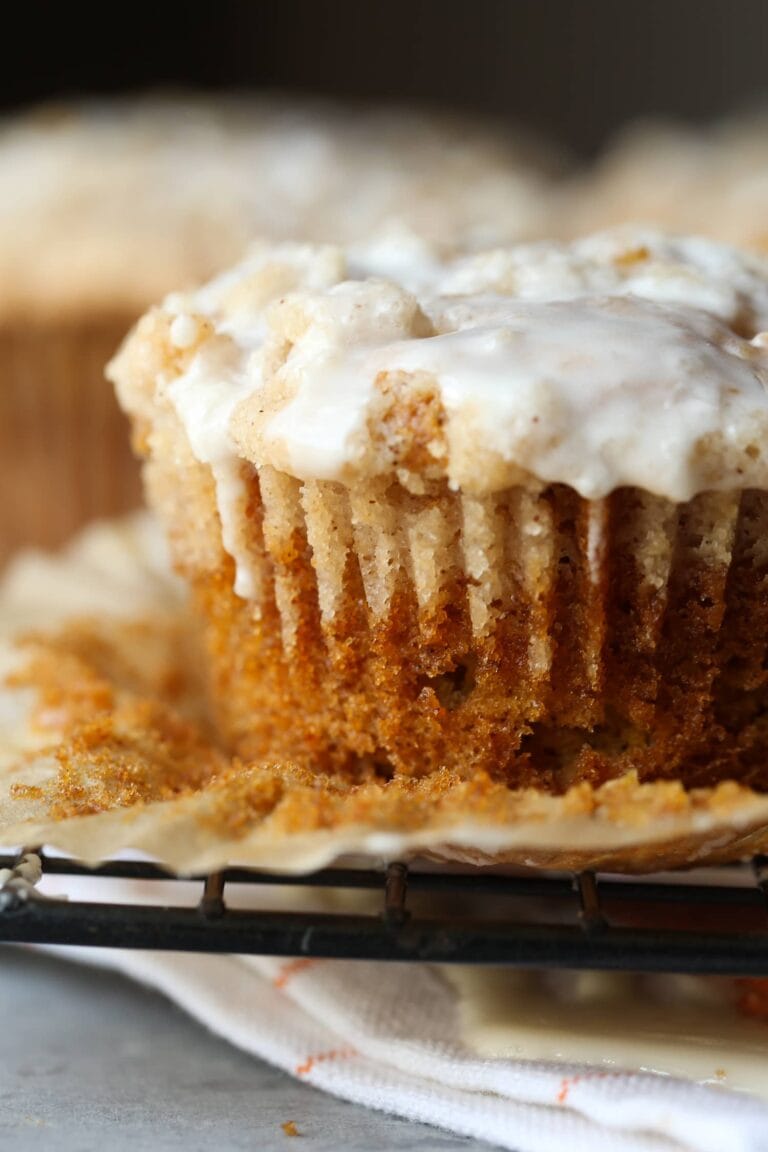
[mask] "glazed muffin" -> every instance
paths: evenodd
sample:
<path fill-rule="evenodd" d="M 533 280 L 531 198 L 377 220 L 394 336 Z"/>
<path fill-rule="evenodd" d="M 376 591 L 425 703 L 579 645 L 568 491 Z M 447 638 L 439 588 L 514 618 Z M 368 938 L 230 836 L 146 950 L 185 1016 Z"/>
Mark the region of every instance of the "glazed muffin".
<path fill-rule="evenodd" d="M 621 132 L 594 166 L 561 188 L 562 204 L 552 217 L 560 235 L 578 236 L 600 228 L 631 223 L 649 225 L 675 231 L 695 232 L 719 240 L 768 252 L 768 117 L 762 115 L 736 117 L 698 129 L 670 123 L 636 124 Z"/>
<path fill-rule="evenodd" d="M 384 262 L 400 276 L 381 275 L 380 252 L 349 257 L 337 248 L 288 245 L 256 248 L 244 263 L 194 294 L 175 294 L 143 318 L 109 369 L 145 463 L 147 494 L 167 525 L 177 565 L 192 586 L 207 629 L 213 696 L 229 748 L 244 758 L 291 759 L 319 771 L 422 775 L 442 768 L 560 792 L 579 779 L 595 784 L 636 771 L 642 781 L 668 777 L 693 785 L 731 778 L 768 787 L 768 672 L 768 264 L 723 246 L 632 230 L 563 245 L 524 245 L 450 261 L 394 253 Z"/>
<path fill-rule="evenodd" d="M 502 239 L 542 233 L 548 182 L 531 148 L 476 125 L 375 109 L 354 113 L 332 105 L 263 99 L 146 99 L 45 108 L 4 122 L 0 129 L 0 266 L 4 286 L 0 311 L 0 361 L 3 371 L 2 445 L 7 497 L 0 518 L 0 557 L 20 543 L 60 544 L 81 521 L 135 506 L 140 486 L 123 419 L 103 378 L 103 365 L 142 310 L 167 291 L 200 282 L 239 258 L 253 237 L 337 238 L 346 242 L 389 230 L 452 236 L 469 247 L 489 241 L 489 220 Z"/>

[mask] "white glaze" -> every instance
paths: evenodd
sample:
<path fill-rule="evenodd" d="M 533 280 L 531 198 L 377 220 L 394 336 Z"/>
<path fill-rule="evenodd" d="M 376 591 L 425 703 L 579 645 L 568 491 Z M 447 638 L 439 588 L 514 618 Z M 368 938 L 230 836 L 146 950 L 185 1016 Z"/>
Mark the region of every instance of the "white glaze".
<path fill-rule="evenodd" d="M 174 346 L 180 349 L 185 349 L 193 346 L 199 335 L 199 326 L 193 317 L 186 314 L 180 313 L 172 322 L 170 330 L 170 337 Z"/>
<path fill-rule="evenodd" d="M 431 338 L 342 350 L 332 345 L 316 350 L 315 332 L 305 334 L 315 354 L 311 366 L 301 341 L 286 368 L 294 379 L 296 363 L 301 357 L 301 381 L 295 396 L 275 414 L 265 430 L 265 445 L 274 463 L 302 479 L 344 480 L 366 462 L 365 421 L 377 377 L 386 372 L 425 373 L 438 380 L 447 418 L 448 474 L 452 487 L 471 490 L 483 483 L 479 447 L 542 481 L 568 484 L 587 499 L 598 499 L 624 484 L 683 501 L 707 487 L 738 487 L 755 462 L 743 451 L 756 437 L 765 436 L 768 417 L 768 359 L 749 359 L 752 346 L 734 337 L 710 315 L 682 308 L 665 308 L 636 299 L 595 298 L 543 303 L 498 298 L 477 304 L 466 327 Z M 708 437 L 726 437 L 722 475 L 711 476 L 711 457 L 700 450 Z M 493 318 L 486 324 L 485 303 Z"/>
<path fill-rule="evenodd" d="M 391 469 L 391 459 L 366 426 L 380 377 L 426 375 L 434 382 L 445 412 L 445 446 L 435 446 L 441 467 L 453 488 L 484 494 L 519 482 L 563 482 L 593 500 L 627 484 L 681 502 L 704 490 L 768 485 L 768 263 L 702 239 L 664 237 L 645 230 L 622 230 L 567 244 L 538 244 L 498 250 L 445 263 L 421 242 L 402 240 L 351 253 L 347 263 L 340 249 L 290 245 L 261 248 L 240 266 L 192 295 L 168 298 L 172 341 L 186 347 L 200 316 L 210 329 L 185 372 L 166 387 L 196 455 L 214 469 L 227 548 L 237 557 L 238 460 L 269 464 L 298 478 L 353 482 Z M 229 351 L 226 367 L 208 352 L 223 339 Z M 238 565 L 239 588 L 249 583 Z"/>
<path fill-rule="evenodd" d="M 210 362 L 216 358 L 209 355 L 199 355 L 193 362 L 188 372 L 168 385 L 167 392 L 186 428 L 191 448 L 197 459 L 210 466 L 216 488 L 217 503 L 222 527 L 222 540 L 225 548 L 235 561 L 236 570 L 235 585 L 236 594 L 247 599 L 254 596 L 256 589 L 247 547 L 241 540 L 240 528 L 245 487 L 241 474 L 242 463 L 232 450 L 229 434 L 231 415 L 239 401 L 251 393 L 251 381 L 246 377 L 232 377 L 223 366 Z M 178 316 L 172 327 L 186 317 Z"/>

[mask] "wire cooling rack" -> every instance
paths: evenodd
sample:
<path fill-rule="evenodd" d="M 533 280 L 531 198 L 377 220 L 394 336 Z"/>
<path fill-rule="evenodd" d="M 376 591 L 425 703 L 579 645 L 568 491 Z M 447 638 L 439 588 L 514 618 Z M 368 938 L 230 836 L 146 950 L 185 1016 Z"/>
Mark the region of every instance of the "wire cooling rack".
<path fill-rule="evenodd" d="M 0 856 L 0 942 L 443 963 L 469 963 L 524 967 L 612 969 L 768 976 L 768 858 L 757 858 L 748 865 L 636 880 L 590 872 L 502 874 L 487 871 L 426 871 L 395 862 L 382 869 L 332 868 L 301 876 L 282 876 L 245 869 L 232 869 L 189 880 L 177 880 L 161 869 L 140 861 L 113 861 L 91 869 L 70 860 L 31 851 L 16 857 Z M 98 879 L 99 899 L 67 898 L 67 886 L 83 891 L 85 877 Z M 45 895 L 45 882 L 53 876 L 58 895 Z M 140 881 L 142 900 L 131 899 L 137 888 L 119 882 Z M 310 896 L 318 897 L 320 908 L 306 908 Z"/>

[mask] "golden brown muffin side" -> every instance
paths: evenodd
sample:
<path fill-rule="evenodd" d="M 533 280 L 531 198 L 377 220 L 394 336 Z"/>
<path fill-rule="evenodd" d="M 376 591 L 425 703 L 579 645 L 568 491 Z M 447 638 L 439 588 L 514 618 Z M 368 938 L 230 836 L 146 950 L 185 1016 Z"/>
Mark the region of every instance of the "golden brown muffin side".
<path fill-rule="evenodd" d="M 368 503 L 378 561 L 365 554 L 372 537 L 352 516 L 349 496 L 336 484 L 303 485 L 267 474 L 250 474 L 248 512 L 261 588 L 259 608 L 233 594 L 233 563 L 221 548 L 217 568 L 189 571 L 206 625 L 218 718 L 232 748 L 246 758 L 290 758 L 319 770 L 426 775 L 443 768 L 468 776 L 484 771 L 514 787 L 533 785 L 558 793 L 581 779 L 595 785 L 636 769 L 642 781 L 669 777 L 697 787 L 728 777 L 765 788 L 766 631 L 759 624 L 768 614 L 768 564 L 756 533 L 768 515 L 768 493 L 705 494 L 678 506 L 636 490 L 622 489 L 601 502 L 586 502 L 565 486 L 507 490 L 478 508 L 452 492 L 418 498 L 394 485 L 383 492 L 354 493 L 355 504 Z M 440 524 L 455 524 L 455 538 L 418 550 L 418 528 L 407 542 L 398 528 L 387 540 L 382 522 L 425 524 L 434 513 Z M 474 547 L 492 559 L 500 587 L 486 587 L 466 562 Z M 418 565 L 431 564 L 441 572 L 434 597 L 419 603 Z M 370 588 L 389 582 L 385 609 L 376 614 L 366 593 L 365 567 Z M 602 519 L 604 535 L 597 555 L 590 540 L 590 520 Z M 534 523 L 540 531 L 532 546 L 525 533 Z"/>

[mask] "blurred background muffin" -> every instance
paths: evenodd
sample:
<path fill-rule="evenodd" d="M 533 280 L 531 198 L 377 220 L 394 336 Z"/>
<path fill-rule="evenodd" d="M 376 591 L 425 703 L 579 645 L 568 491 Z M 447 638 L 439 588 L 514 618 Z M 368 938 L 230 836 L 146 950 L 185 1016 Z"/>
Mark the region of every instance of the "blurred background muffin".
<path fill-rule="evenodd" d="M 393 231 L 467 247 L 547 232 L 547 179 L 531 148 L 464 120 L 379 109 L 348 110 L 331 103 L 225 96 L 217 98 L 152 97 L 48 106 L 7 120 L 0 132 L 0 368 L 4 374 L 1 427 L 7 498 L 0 513 L 2 554 L 23 543 L 60 544 L 82 521 L 132 508 L 139 501 L 138 475 L 127 445 L 127 430 L 103 377 L 103 366 L 138 313 L 169 290 L 192 285 L 237 259 L 254 236 L 364 240 Z"/>
<path fill-rule="evenodd" d="M 638 124 L 622 131 L 595 163 L 563 186 L 561 207 L 552 214 L 566 234 L 576 236 L 596 228 L 633 222 L 657 226 L 676 232 L 692 232 L 738 245 L 768 251 L 768 112 L 729 118 L 701 128 L 663 122 Z"/>

